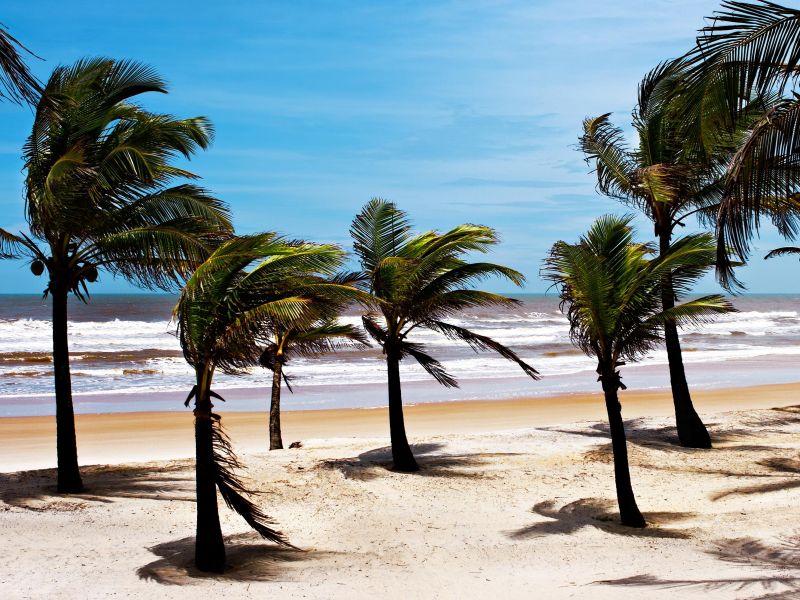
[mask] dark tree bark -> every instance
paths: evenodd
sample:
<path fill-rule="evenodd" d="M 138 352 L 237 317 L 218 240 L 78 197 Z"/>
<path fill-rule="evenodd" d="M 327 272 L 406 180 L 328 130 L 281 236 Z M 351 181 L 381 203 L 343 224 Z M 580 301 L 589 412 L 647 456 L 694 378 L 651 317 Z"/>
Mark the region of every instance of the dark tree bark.
<path fill-rule="evenodd" d="M 396 352 L 388 351 L 386 355 L 388 376 L 389 414 L 392 453 L 394 469 L 403 472 L 417 472 L 419 468 L 408 443 L 404 424 L 399 367 L 400 357 Z"/>
<path fill-rule="evenodd" d="M 275 362 L 273 369 L 273 379 L 271 396 L 269 428 L 270 438 L 270 450 L 283 449 L 280 418 L 280 401 L 281 389 L 282 363 L 277 356 Z"/>
<path fill-rule="evenodd" d="M 83 487 L 78 464 L 74 413 L 72 397 L 68 343 L 68 290 L 64 286 L 51 284 L 50 290 L 53 302 L 53 360 L 55 384 L 57 441 L 57 490 L 63 493 L 74 493 L 82 491 Z"/>
<path fill-rule="evenodd" d="M 210 401 L 210 373 L 198 371 L 195 416 L 196 464 L 196 487 L 197 521 L 195 551 L 195 565 L 200 571 L 221 573 L 225 570 L 226 556 L 219 518 L 215 476 L 216 470 L 214 462 L 212 405 Z"/>
<path fill-rule="evenodd" d="M 612 441 L 616 491 L 622 525 L 639 528 L 645 527 L 646 523 L 637 506 L 631 483 L 628 459 L 626 437 L 621 412 L 621 406 L 618 398 L 619 376 L 612 370 L 603 372 L 602 381 Z"/>
<path fill-rule="evenodd" d="M 685 447 L 696 448 L 711 448 L 711 441 L 710 436 L 704 424 L 694 408 L 686 378 L 681 349 L 677 328 L 673 321 L 665 325 L 665 339 L 668 357 L 671 386 L 676 417 L 676 426 L 680 444 Z M 675 307 L 675 299 L 671 276 L 667 275 L 662 286 L 662 308 L 666 310 Z M 670 243 L 670 234 L 662 234 L 659 239 L 661 257 L 669 253 Z"/>

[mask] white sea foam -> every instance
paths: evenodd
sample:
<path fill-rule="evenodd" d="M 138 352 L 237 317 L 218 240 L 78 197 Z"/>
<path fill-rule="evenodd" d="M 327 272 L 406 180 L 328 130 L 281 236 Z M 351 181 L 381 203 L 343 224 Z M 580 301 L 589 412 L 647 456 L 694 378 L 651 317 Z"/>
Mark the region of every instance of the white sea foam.
<path fill-rule="evenodd" d="M 115 392 L 150 392 L 187 390 L 191 385 L 194 371 L 184 362 L 172 323 L 165 319 L 129 320 L 121 317 L 107 320 L 98 319 L 69 322 L 69 340 L 72 357 L 73 388 L 77 395 L 97 396 Z M 800 354 L 800 299 L 770 299 L 762 301 L 747 300 L 741 312 L 722 316 L 713 323 L 683 331 L 684 361 L 688 364 L 727 364 L 775 356 L 777 361 Z M 595 361 L 576 352 L 570 343 L 568 321 L 556 308 L 556 299 L 535 299 L 517 309 L 490 313 L 470 312 L 451 321 L 516 349 L 522 358 L 538 369 L 546 381 L 535 384 L 544 389 L 556 389 L 564 377 L 579 376 L 594 384 L 594 378 L 582 373 L 594 371 Z M 0 398 L 44 396 L 52 393 L 52 367 L 46 360 L 52 346 L 52 331 L 49 319 L 26 318 L 0 319 Z M 346 351 L 317 359 L 295 358 L 285 370 L 297 386 L 329 386 L 385 383 L 385 366 L 377 349 Z M 494 354 L 478 353 L 435 332 L 416 329 L 411 340 L 425 345 L 458 380 L 485 380 L 495 387 L 502 380 L 525 378 L 519 368 Z M 218 389 L 266 387 L 271 384 L 271 373 L 257 367 L 241 378 L 220 373 L 214 378 Z M 409 358 L 401 364 L 404 382 L 430 381 L 430 376 Z M 642 367 L 664 365 L 668 361 L 664 350 L 656 350 L 641 362 Z M 360 327 L 361 316 L 349 315 L 342 320 Z"/>

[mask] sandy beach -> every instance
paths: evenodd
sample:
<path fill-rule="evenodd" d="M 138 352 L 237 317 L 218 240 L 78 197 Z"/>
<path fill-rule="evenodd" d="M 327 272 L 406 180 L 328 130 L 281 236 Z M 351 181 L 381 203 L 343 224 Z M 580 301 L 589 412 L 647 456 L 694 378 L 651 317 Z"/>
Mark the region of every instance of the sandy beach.
<path fill-rule="evenodd" d="M 568 394 L 548 398 L 478 401 L 457 401 L 406 406 L 405 413 L 410 438 L 423 436 L 474 433 L 487 433 L 587 420 L 602 420 L 607 418 L 601 394 Z M 76 415 L 76 426 L 81 464 L 117 464 L 136 461 L 188 458 L 195 455 L 191 411 L 182 412 L 142 412 Z M 281 417 L 285 444 L 312 439 L 388 438 L 388 414 L 386 409 L 333 409 L 323 410 L 285 411 Z M 55 464 L 55 417 L 13 417 L 0 419 L 0 446 L 16 450 L 0 456 L 0 472 L 48 468 Z M 743 410 L 789 405 L 800 401 L 800 384 L 778 384 L 753 387 L 696 391 L 693 396 L 701 413 L 729 410 L 733 407 Z M 223 417 L 223 424 L 240 452 L 245 454 L 262 452 L 268 445 L 266 412 L 226 412 L 224 403 L 216 407 Z M 631 392 L 622 393 L 623 414 L 626 418 L 673 415 L 672 399 L 669 391 Z"/>
<path fill-rule="evenodd" d="M 52 418 L 2 419 L 0 430 L 4 451 L 0 481 L 0 537 L 4 558 L 0 579 L 4 598 L 182 598 L 218 595 L 239 598 L 261 598 L 277 594 L 295 598 L 480 598 L 497 592 L 508 598 L 666 598 L 670 597 L 789 598 L 800 595 L 800 571 L 795 526 L 800 514 L 796 497 L 800 433 L 799 384 L 697 392 L 696 401 L 716 441 L 714 451 L 688 451 L 675 445 L 668 393 L 625 393 L 623 397 L 634 487 L 640 506 L 651 526 L 639 532 L 616 525 L 611 451 L 599 394 L 547 399 L 417 405 L 407 408 L 408 430 L 423 471 L 415 475 L 389 472 L 386 416 L 384 410 L 286 412 L 284 420 L 285 441 L 303 440 L 303 449 L 265 453 L 265 416 L 230 412 L 223 420 L 247 467 L 261 503 L 300 551 L 281 549 L 259 541 L 238 516 L 221 507 L 223 530 L 228 539 L 230 570 L 223 576 L 202 575 L 191 568 L 194 522 L 191 414 L 159 413 L 78 416 L 79 453 L 88 489 L 84 494 L 67 497 L 54 494 L 54 471 L 44 468 L 52 457 Z"/>

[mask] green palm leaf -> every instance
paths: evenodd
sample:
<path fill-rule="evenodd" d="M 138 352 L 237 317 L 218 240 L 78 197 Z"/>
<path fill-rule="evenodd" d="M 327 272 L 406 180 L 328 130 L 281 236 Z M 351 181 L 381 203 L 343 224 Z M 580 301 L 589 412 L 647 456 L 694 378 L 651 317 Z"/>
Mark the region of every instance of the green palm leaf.
<path fill-rule="evenodd" d="M 22 57 L 23 53 L 35 56 L 12 35 L 4 25 L 0 24 L 0 98 L 6 99 L 19 104 L 25 102 L 35 106 L 42 89 L 40 82 L 33 76 Z"/>

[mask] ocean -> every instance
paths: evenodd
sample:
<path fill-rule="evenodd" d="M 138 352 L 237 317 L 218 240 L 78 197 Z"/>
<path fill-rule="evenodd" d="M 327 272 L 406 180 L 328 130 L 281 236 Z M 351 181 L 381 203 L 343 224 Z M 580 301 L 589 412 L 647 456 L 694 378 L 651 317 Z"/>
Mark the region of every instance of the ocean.
<path fill-rule="evenodd" d="M 75 408 L 78 413 L 165 410 L 182 410 L 182 399 L 193 384 L 193 372 L 183 359 L 170 317 L 176 298 L 165 295 L 95 295 L 87 306 L 71 298 L 69 335 Z M 594 362 L 570 345 L 567 321 L 560 312 L 556 295 L 520 295 L 521 304 L 513 309 L 469 310 L 453 321 L 512 347 L 542 374 L 541 381 L 531 381 L 514 365 L 490 353 L 475 354 L 469 347 L 424 330 L 416 330 L 413 340 L 424 344 L 461 383 L 460 389 L 443 389 L 410 359 L 401 364 L 404 400 L 409 403 L 452 400 L 533 397 L 572 392 L 599 391 Z M 739 312 L 720 317 L 715 323 L 681 332 L 689 383 L 693 388 L 716 388 L 800 381 L 800 295 L 750 295 L 733 299 Z M 50 303 L 36 296 L 0 295 L 0 416 L 54 415 L 51 345 Z M 385 406 L 385 365 L 376 347 L 369 349 L 350 349 L 313 359 L 296 358 L 285 366 L 295 393 L 283 392 L 282 405 L 285 410 Z M 272 374 L 259 367 L 242 376 L 215 375 L 215 390 L 229 399 L 225 410 L 263 410 L 268 402 Z M 669 388 L 665 351 L 660 348 L 639 363 L 622 368 L 623 380 L 632 390 Z M 360 324 L 360 316 L 355 311 L 342 317 L 347 323 Z"/>

